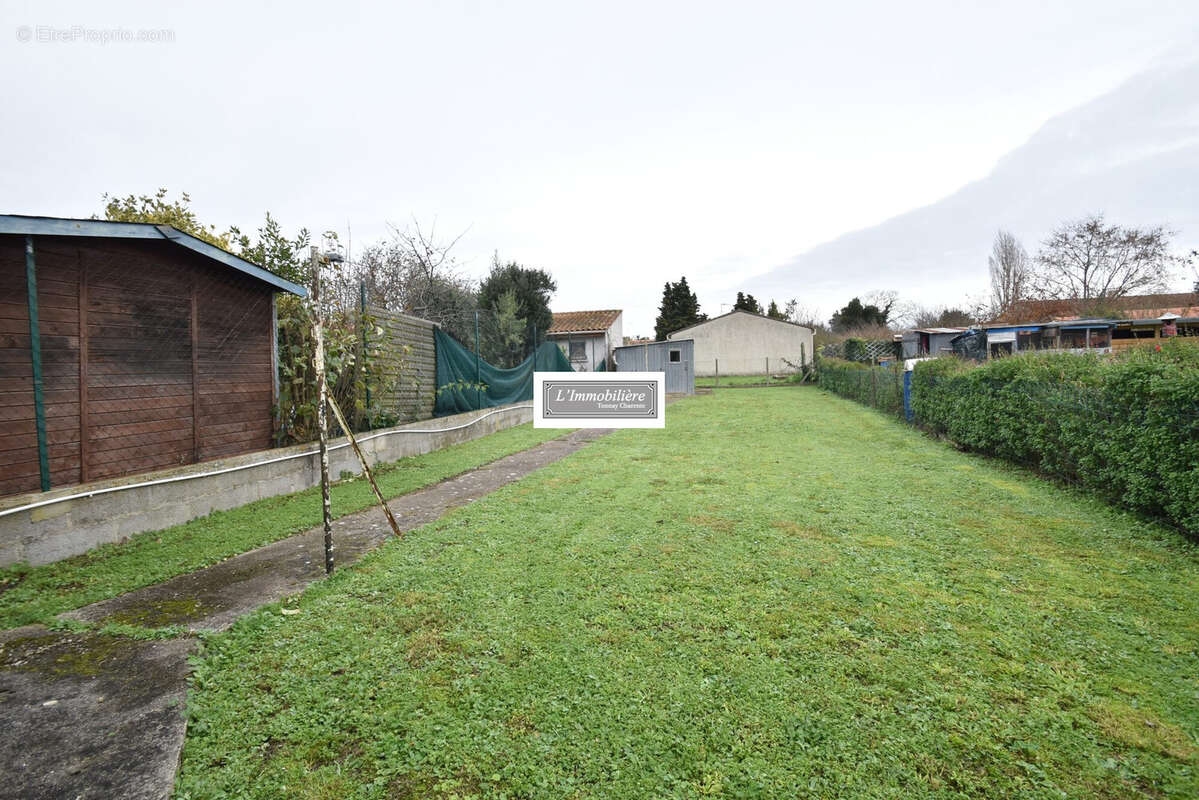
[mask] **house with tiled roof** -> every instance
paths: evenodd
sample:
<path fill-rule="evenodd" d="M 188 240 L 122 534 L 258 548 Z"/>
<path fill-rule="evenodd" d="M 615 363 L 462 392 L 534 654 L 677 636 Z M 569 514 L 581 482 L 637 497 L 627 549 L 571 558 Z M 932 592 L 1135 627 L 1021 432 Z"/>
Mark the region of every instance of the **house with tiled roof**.
<path fill-rule="evenodd" d="M 622 344 L 622 311 L 613 309 L 601 310 L 553 312 L 553 322 L 547 333 L 547 339 L 556 343 L 562 350 L 576 371 L 592 371 L 608 369 L 612 349 Z"/>
<path fill-rule="evenodd" d="M 1172 314 L 1182 318 L 1199 317 L 1199 292 L 1135 295 L 1097 300 L 1068 299 L 1028 300 L 1016 304 L 994 322 L 1061 321 L 1076 320 L 1085 317 L 1099 316 L 1135 320 L 1155 320 L 1166 314 Z"/>

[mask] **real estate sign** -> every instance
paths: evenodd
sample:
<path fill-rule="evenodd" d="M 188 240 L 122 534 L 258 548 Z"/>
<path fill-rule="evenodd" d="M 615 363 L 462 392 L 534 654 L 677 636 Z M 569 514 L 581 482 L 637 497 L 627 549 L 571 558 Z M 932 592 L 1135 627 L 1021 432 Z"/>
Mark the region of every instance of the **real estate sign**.
<path fill-rule="evenodd" d="M 534 372 L 534 426 L 538 428 L 661 428 L 665 427 L 665 374 L 660 372 L 579 373 L 573 372 Z"/>

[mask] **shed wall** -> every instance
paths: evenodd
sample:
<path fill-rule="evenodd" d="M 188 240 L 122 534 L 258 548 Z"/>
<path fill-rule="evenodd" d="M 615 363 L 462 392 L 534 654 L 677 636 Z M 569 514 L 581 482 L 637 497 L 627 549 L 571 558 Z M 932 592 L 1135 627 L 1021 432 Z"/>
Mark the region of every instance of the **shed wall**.
<path fill-rule="evenodd" d="M 70 485 L 253 451 L 271 444 L 273 389 L 271 287 L 168 243 L 67 237 L 34 237 L 51 486 Z M 0 495 L 39 489 L 23 236 L 1 236 L 0 241 L 0 465 Z"/>

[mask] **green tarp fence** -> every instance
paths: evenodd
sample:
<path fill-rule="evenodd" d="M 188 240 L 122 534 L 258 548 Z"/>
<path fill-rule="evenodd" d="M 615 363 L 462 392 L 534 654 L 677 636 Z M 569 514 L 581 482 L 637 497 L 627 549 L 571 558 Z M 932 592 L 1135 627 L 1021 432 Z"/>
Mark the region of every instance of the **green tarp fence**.
<path fill-rule="evenodd" d="M 533 355 L 514 368 L 502 369 L 476 358 L 474 351 L 466 348 L 439 328 L 434 328 L 437 386 L 434 415 L 443 416 L 524 401 L 531 401 L 533 394 L 533 375 L 535 371 L 573 371 L 568 360 L 557 346 L 550 342 L 543 342 Z M 476 387 L 476 383 L 485 385 L 481 389 Z M 478 370 L 476 381 L 476 363 Z"/>

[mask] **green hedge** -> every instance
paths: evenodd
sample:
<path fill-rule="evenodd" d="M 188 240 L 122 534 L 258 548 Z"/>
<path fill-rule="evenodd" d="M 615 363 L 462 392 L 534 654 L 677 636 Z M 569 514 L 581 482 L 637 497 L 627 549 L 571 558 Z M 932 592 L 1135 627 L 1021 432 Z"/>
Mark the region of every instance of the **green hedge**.
<path fill-rule="evenodd" d="M 1199 348 L 1183 341 L 1165 342 L 1160 349 L 1137 348 L 1117 358 L 1069 354 L 1031 354 L 999 359 L 977 366 L 949 357 L 918 363 L 912 381 L 912 403 L 917 422 L 969 449 L 995 455 L 1086 487 L 1112 502 L 1167 519 L 1192 536 L 1199 536 Z"/>
<path fill-rule="evenodd" d="M 844 397 L 889 413 L 903 416 L 903 372 L 901 363 L 885 367 L 876 367 L 857 362 L 825 357 L 818 360 L 818 382 L 821 387 Z"/>

